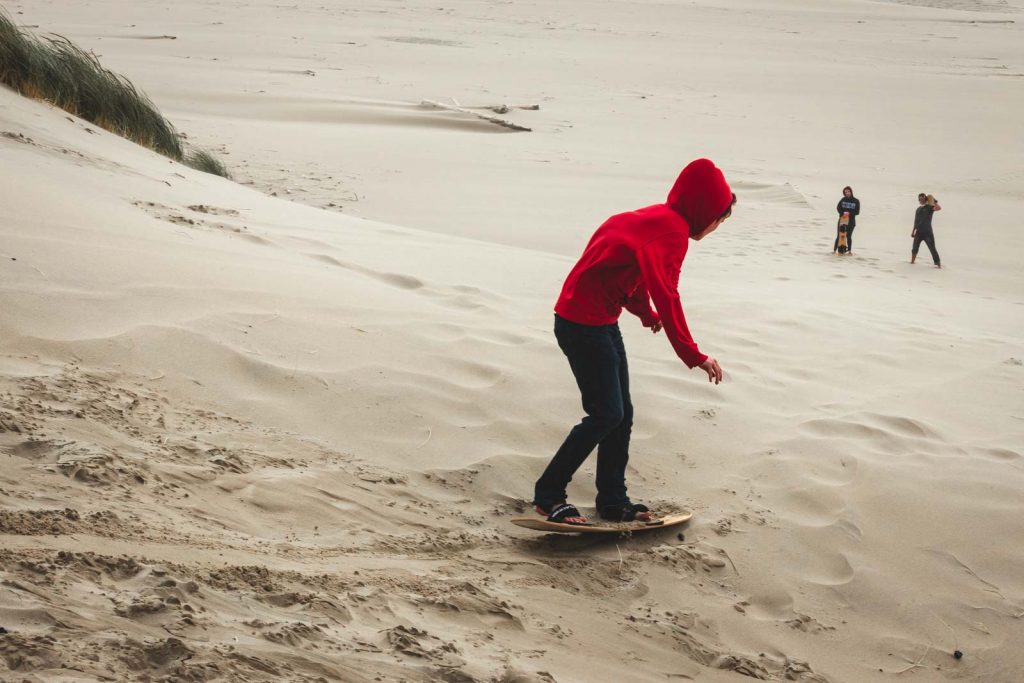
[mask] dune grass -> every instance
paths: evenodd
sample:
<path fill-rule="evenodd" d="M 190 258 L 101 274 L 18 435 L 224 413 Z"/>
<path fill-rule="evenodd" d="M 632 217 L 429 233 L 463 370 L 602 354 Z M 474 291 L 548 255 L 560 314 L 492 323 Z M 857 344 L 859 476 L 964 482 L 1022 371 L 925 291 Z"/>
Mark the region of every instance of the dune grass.
<path fill-rule="evenodd" d="M 103 67 L 95 55 L 82 49 L 63 36 L 38 37 L 19 27 L 0 8 L 0 81 L 24 96 L 48 102 L 102 128 L 199 170 L 230 178 L 225 165 L 205 151 L 197 149 L 185 151 L 180 137 L 171 123 L 164 118 L 150 99 L 126 78 Z"/>
<path fill-rule="evenodd" d="M 194 148 L 187 152 L 183 161 L 187 165 L 197 170 L 227 178 L 231 177 L 225 165 L 218 159 L 210 153 L 205 150 Z"/>

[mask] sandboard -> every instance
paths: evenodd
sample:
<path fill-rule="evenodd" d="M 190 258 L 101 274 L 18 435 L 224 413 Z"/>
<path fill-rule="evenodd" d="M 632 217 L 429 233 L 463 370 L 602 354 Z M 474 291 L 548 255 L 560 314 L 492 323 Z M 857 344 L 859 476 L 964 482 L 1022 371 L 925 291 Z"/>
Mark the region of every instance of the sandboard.
<path fill-rule="evenodd" d="M 599 533 L 610 534 L 633 533 L 658 529 L 662 529 L 688 522 L 692 517 L 692 513 L 678 513 L 654 519 L 649 522 L 623 522 L 619 523 L 603 521 L 595 521 L 585 525 L 577 525 L 553 522 L 549 522 L 539 516 L 515 518 L 509 520 L 515 525 L 533 530 L 558 533 Z"/>
<path fill-rule="evenodd" d="M 839 232 L 838 241 L 838 253 L 845 254 L 848 252 L 848 233 L 850 217 L 849 212 L 843 212 L 843 213 L 839 220 L 838 228 Z"/>

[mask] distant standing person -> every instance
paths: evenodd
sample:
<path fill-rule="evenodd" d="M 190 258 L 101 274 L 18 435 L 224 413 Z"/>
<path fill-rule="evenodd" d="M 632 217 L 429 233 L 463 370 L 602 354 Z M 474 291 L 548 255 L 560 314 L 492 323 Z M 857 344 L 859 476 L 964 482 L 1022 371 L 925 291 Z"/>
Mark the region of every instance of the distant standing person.
<path fill-rule="evenodd" d="M 851 187 L 847 186 L 843 188 L 843 196 L 839 201 L 837 205 L 837 209 L 840 219 L 845 212 L 849 212 L 849 223 L 847 229 L 847 253 L 852 254 L 852 233 L 856 224 L 856 217 L 859 213 L 860 209 L 860 201 L 854 195 Z M 839 245 L 839 226 L 837 222 L 837 230 L 836 239 L 834 245 L 834 253 L 838 251 Z"/>
<path fill-rule="evenodd" d="M 935 266 L 941 268 L 940 258 L 936 248 L 932 224 L 932 219 L 934 212 L 940 211 L 941 207 L 937 200 L 930 194 L 922 193 L 918 194 L 919 206 L 916 211 L 913 229 L 911 235 L 914 239 L 912 249 L 911 264 L 915 263 L 921 242 L 926 244 L 931 254 Z"/>

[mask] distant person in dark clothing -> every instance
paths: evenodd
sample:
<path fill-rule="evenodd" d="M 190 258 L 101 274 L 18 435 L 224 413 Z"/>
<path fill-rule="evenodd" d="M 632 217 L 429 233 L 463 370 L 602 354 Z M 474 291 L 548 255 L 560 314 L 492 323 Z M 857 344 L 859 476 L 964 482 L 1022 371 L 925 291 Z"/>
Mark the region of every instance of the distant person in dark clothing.
<path fill-rule="evenodd" d="M 852 233 L 856 224 L 856 217 L 859 213 L 860 209 L 860 203 L 859 199 L 855 198 L 851 187 L 847 186 L 843 188 L 843 196 L 837 204 L 837 211 L 841 219 L 843 213 L 849 213 L 849 223 L 847 229 L 847 253 L 852 253 Z M 837 252 L 839 247 L 839 227 L 837 223 L 837 233 L 834 245 L 834 252 Z"/>
<path fill-rule="evenodd" d="M 935 246 L 935 242 L 932 224 L 932 219 L 934 212 L 940 211 L 941 207 L 936 199 L 931 194 L 919 193 L 919 206 L 916 211 L 913 229 L 911 235 L 914 239 L 912 249 L 911 264 L 915 263 L 921 242 L 926 244 L 931 254 L 935 266 L 941 268 L 940 258 Z"/>

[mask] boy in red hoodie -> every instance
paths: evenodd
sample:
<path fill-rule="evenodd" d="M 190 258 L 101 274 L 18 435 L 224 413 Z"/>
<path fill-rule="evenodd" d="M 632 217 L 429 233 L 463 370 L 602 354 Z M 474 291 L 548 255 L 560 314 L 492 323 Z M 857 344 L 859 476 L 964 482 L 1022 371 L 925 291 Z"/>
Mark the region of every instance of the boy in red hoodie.
<path fill-rule="evenodd" d="M 534 503 L 537 512 L 556 522 L 582 524 L 587 521 L 567 499 L 566 489 L 574 473 L 597 447 L 597 511 L 602 518 L 615 521 L 649 520 L 652 515 L 646 506 L 632 503 L 626 493 L 625 476 L 633 415 L 625 350 L 617 322 L 623 308 L 639 317 L 643 325 L 655 333 L 663 328 L 678 357 L 690 368 L 700 367 L 716 385 L 724 376 L 717 361 L 702 353 L 688 331 L 677 289 L 680 270 L 690 239 L 701 241 L 729 217 L 736 199 L 720 170 L 708 159 L 699 159 L 687 165 L 679 175 L 666 202 L 610 217 L 595 233 L 567 278 L 555 307 L 554 333 L 577 381 L 586 415 L 571 431 L 535 485 Z"/>

